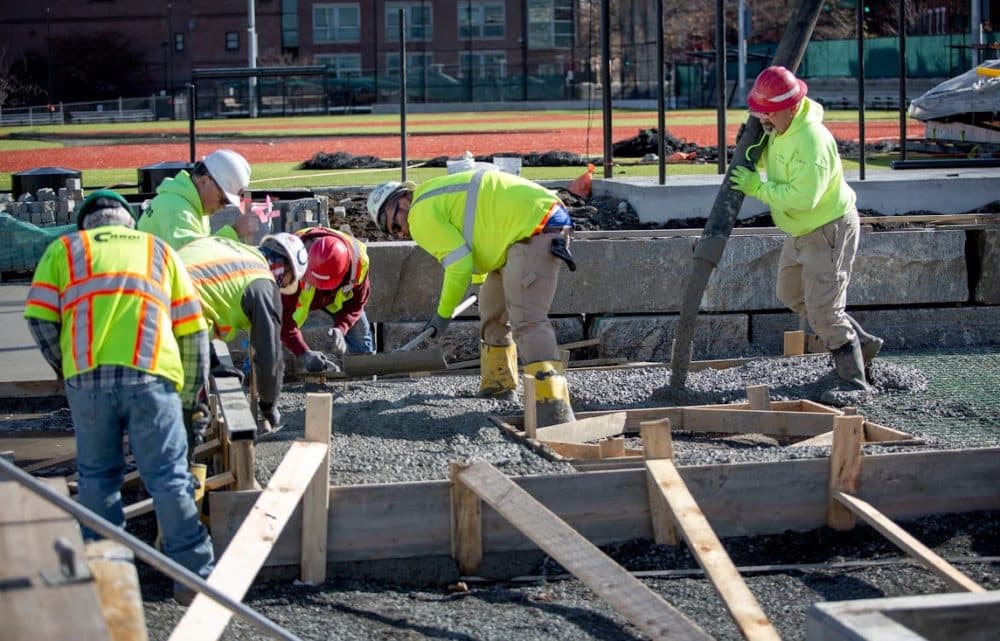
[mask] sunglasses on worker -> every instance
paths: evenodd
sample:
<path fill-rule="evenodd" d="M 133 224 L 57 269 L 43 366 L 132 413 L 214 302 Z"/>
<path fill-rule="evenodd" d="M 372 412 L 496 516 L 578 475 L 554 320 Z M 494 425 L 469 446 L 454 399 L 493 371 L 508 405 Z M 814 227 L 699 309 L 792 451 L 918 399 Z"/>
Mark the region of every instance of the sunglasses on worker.
<path fill-rule="evenodd" d="M 384 217 L 385 227 L 390 235 L 397 235 L 403 231 L 402 225 L 397 222 L 397 218 L 399 213 L 399 197 L 389 199 L 391 200 L 386 203 L 384 210 Z"/>

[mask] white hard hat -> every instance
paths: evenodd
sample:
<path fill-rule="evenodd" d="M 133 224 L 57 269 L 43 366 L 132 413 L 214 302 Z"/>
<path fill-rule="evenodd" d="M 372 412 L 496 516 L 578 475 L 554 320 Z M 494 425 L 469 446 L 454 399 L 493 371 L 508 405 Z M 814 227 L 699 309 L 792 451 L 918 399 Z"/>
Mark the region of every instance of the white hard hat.
<path fill-rule="evenodd" d="M 301 280 L 305 273 L 308 265 L 308 253 L 302 241 L 298 236 L 288 233 L 278 233 L 265 236 L 261 241 L 261 246 L 284 255 L 291 267 L 295 283 Z"/>
<path fill-rule="evenodd" d="M 245 190 L 249 185 L 251 170 L 249 163 L 243 156 L 233 150 L 223 149 L 212 152 L 204 157 L 202 161 L 213 179 L 223 191 L 230 204 L 239 207 Z"/>
<path fill-rule="evenodd" d="M 367 209 L 373 221 L 378 229 L 388 233 L 384 221 L 380 221 L 381 210 L 390 197 L 403 189 L 412 190 L 416 188 L 416 183 L 409 181 L 402 182 L 394 181 L 388 181 L 377 186 L 370 192 L 367 201 Z"/>

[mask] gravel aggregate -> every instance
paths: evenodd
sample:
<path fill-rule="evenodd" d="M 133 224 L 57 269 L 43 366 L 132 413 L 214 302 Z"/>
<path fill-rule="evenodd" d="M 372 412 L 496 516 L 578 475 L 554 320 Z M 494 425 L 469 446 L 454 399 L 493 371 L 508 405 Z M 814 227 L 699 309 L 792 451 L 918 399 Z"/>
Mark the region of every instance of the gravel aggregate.
<path fill-rule="evenodd" d="M 523 640 L 614 641 L 646 638 L 608 605 L 542 553 L 529 576 L 505 582 L 467 580 L 467 590 L 439 583 L 331 579 L 319 587 L 274 579 L 256 584 L 244 600 L 303 639 Z M 569 473 L 571 465 L 547 460 L 495 427 L 488 417 L 522 414 L 519 397 L 488 401 L 477 397 L 476 375 L 449 375 L 410 380 L 338 383 L 325 388 L 334 394 L 331 484 L 411 481 L 446 478 L 449 460 L 483 457 L 508 475 Z M 825 529 L 769 536 L 727 538 L 722 542 L 736 566 L 757 568 L 744 573 L 745 581 L 783 640 L 804 640 L 807 608 L 814 602 L 949 592 L 942 580 L 914 563 L 872 528 L 861 525 L 848 533 Z M 925 439 L 924 446 L 865 445 L 865 453 L 1000 445 L 1000 415 L 987 398 L 953 400 L 949 385 L 971 367 L 980 375 L 997 373 L 1000 356 L 984 349 L 940 356 L 956 366 L 924 372 L 911 354 L 888 355 L 876 361 L 872 374 L 878 393 L 858 409 L 864 416 Z M 772 399 L 817 398 L 832 376 L 829 358 L 772 359 L 725 370 L 690 373 L 684 394 L 666 399 L 651 396 L 669 380 L 669 368 L 570 370 L 569 380 L 576 411 L 743 401 L 747 384 L 769 384 Z M 713 587 L 684 546 L 661 546 L 647 540 L 632 540 L 602 548 L 631 571 L 689 570 L 688 575 L 642 577 L 643 582 L 717 640 L 742 639 Z M 925 517 L 900 524 L 987 589 L 1000 589 L 1000 511 Z M 678 434 L 674 447 L 679 465 L 775 460 L 829 455 L 829 448 L 786 448 L 769 437 L 696 438 Z M 265 484 L 291 441 L 303 434 L 305 393 L 317 389 L 302 383 L 288 383 L 280 405 L 287 425 L 281 432 L 261 439 L 256 449 L 259 481 Z M 169 598 L 169 582 L 140 565 L 150 639 L 165 639 L 184 610 Z M 233 621 L 223 639 L 261 639 L 267 637 L 240 621 Z"/>

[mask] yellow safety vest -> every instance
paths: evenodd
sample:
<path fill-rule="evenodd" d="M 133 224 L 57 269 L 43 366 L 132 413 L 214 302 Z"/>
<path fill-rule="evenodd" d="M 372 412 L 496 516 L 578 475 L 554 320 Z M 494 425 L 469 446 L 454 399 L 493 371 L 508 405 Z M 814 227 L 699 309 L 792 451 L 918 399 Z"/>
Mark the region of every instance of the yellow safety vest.
<path fill-rule="evenodd" d="M 365 245 L 349 234 L 334 229 L 322 229 L 330 235 L 336 235 L 345 241 L 351 249 L 351 262 L 350 271 L 351 277 L 337 292 L 333 301 L 325 309 L 333 314 L 341 310 L 345 302 L 353 298 L 354 294 L 354 288 L 367 278 L 369 267 L 369 260 Z M 304 285 L 300 291 L 293 317 L 296 325 L 300 327 L 305 323 L 317 290 L 310 285 Z M 304 228 L 294 233 L 301 237 L 305 237 L 319 228 Z"/>
<path fill-rule="evenodd" d="M 184 375 L 176 338 L 206 329 L 207 325 L 196 293 L 175 252 L 164 242 L 149 234 L 119 226 L 106 226 L 68 234 L 52 242 L 38 263 L 26 303 L 24 317 L 59 323 L 63 376 L 67 379 L 103 365 L 125 366 L 167 378 L 175 383 L 178 389 L 183 385 Z"/>
<path fill-rule="evenodd" d="M 273 279 L 267 261 L 257 249 L 227 238 L 216 236 L 208 236 L 188 243 L 178 252 L 186 267 L 203 306 L 205 316 L 218 338 L 228 341 L 236 337 L 238 331 L 250 328 L 250 321 L 242 309 L 241 301 L 247 286 L 257 279 Z"/>

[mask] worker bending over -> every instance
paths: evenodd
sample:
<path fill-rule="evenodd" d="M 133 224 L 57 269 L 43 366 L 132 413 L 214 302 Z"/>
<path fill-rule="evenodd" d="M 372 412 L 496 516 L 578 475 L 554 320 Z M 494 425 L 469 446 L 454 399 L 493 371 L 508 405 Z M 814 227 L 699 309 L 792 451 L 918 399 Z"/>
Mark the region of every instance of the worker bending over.
<path fill-rule="evenodd" d="M 210 153 L 194 165 L 190 172 L 183 170 L 174 176 L 164 179 L 157 188 L 157 194 L 138 221 L 137 228 L 161 238 L 177 251 L 191 241 L 211 235 L 210 216 L 231 205 L 240 209 L 242 214 L 233 226 L 225 226 L 219 230 L 218 235 L 236 240 L 249 238 L 258 228 L 256 217 L 245 215 L 243 204 L 251 173 L 250 165 L 243 156 L 234 151 L 223 149 Z"/>
<path fill-rule="evenodd" d="M 264 237 L 259 248 L 251 247 L 230 239 L 216 236 L 208 236 L 188 243 L 178 252 L 197 291 L 207 320 L 216 337 L 228 342 L 234 339 L 240 330 L 248 330 L 260 416 L 266 423 L 261 427 L 265 431 L 277 430 L 281 425 L 281 415 L 276 406 L 283 380 L 283 360 L 279 336 L 282 315 L 281 294 L 296 291 L 307 264 L 306 251 L 299 238 L 291 234 L 280 233 Z"/>
<path fill-rule="evenodd" d="M 760 163 L 768 174 L 765 182 L 756 171 L 740 166 L 734 167 L 730 178 L 732 187 L 767 204 L 775 224 L 787 234 L 778 260 L 777 297 L 808 323 L 832 353 L 839 383 L 823 394 L 823 401 L 841 405 L 855 402 L 871 391 L 865 376 L 865 366 L 871 363 L 883 344 L 882 339 L 868 334 L 846 311 L 846 294 L 859 242 L 859 223 L 855 193 L 846 183 L 835 139 L 823 123 L 823 107 L 806 97 L 807 85 L 784 67 L 773 66 L 764 70 L 756 79 L 747 99 L 751 115 L 759 119 L 768 138 Z"/>
<path fill-rule="evenodd" d="M 346 353 L 372 353 L 374 349 L 370 328 L 364 309 L 370 296 L 369 261 L 365 245 L 347 233 L 323 227 L 310 227 L 295 232 L 308 251 L 308 268 L 297 291 L 282 297 L 283 312 L 281 330 L 282 342 L 301 362 L 305 370 L 310 372 L 339 371 L 339 365 L 321 351 L 310 349 L 299 328 L 305 323 L 310 311 L 322 310 L 333 318 L 333 324 L 330 330 L 335 355 L 340 358 Z"/>
<path fill-rule="evenodd" d="M 120 492 L 125 466 L 123 434 L 127 434 L 140 476 L 153 501 L 162 536 L 162 551 L 170 558 L 202 577 L 209 576 L 214 562 L 212 545 L 205 527 L 200 523 L 188 464 L 191 435 L 185 436 L 185 418 L 196 406 L 207 377 L 208 351 L 207 325 L 195 289 L 175 252 L 163 240 L 136 230 L 129 204 L 116 192 L 99 189 L 86 198 L 78 211 L 78 231 L 58 238 L 48 246 L 36 269 L 24 312 L 31 332 L 48 364 L 63 378 L 75 430 L 80 503 L 118 528 L 126 525 Z M 175 583 L 174 597 L 187 604 L 193 596 L 189 589 Z M 97 534 L 84 527 L 84 538 L 97 538 Z"/>
<path fill-rule="evenodd" d="M 426 325 L 437 338 L 445 332 L 455 309 L 467 291 L 474 274 L 487 274 L 479 294 L 481 353 L 481 393 L 486 396 L 501 395 L 516 390 L 518 350 L 526 373 L 534 376 L 539 427 L 574 420 L 567 383 L 548 312 L 555 294 L 560 266 L 565 261 L 572 271 L 576 268 L 568 249 L 573 221 L 556 194 L 527 179 L 493 170 L 470 170 L 428 180 L 418 187 L 412 182 L 386 182 L 371 191 L 366 206 L 379 229 L 403 239 L 411 238 L 445 267 L 436 317 Z"/>

